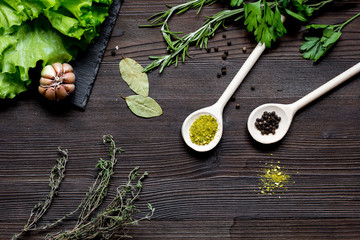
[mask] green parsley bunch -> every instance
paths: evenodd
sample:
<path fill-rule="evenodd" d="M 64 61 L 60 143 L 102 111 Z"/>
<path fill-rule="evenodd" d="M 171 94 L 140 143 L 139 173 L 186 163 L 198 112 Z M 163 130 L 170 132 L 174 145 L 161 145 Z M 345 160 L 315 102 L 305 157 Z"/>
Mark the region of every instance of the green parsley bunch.
<path fill-rule="evenodd" d="M 224 27 L 226 23 L 241 21 L 246 27 L 248 31 L 253 33 L 257 42 L 261 42 L 268 48 L 288 31 L 283 24 L 282 17 L 291 18 L 301 22 L 307 22 L 315 11 L 316 11 L 335 0 L 258 0 L 254 1 L 234 0 L 228 0 L 226 3 L 221 0 L 190 0 L 190 1 L 171 7 L 167 10 L 156 14 L 150 17 L 152 21 L 150 25 L 144 25 L 140 27 L 154 27 L 161 26 L 161 33 L 167 45 L 168 54 L 163 56 L 149 56 L 154 61 L 144 68 L 145 73 L 159 67 L 161 73 L 164 68 L 173 64 L 177 67 L 179 58 L 184 62 L 189 55 L 188 50 L 191 45 L 207 48 L 208 40 L 215 35 L 216 30 L 220 27 Z M 207 19 L 199 29 L 183 36 L 178 36 L 181 32 L 175 32 L 171 31 L 168 24 L 169 20 L 173 15 L 183 13 L 191 9 L 197 9 L 199 13 L 204 5 L 211 5 L 220 1 L 228 5 L 229 9 L 221 11 L 212 16 L 207 17 Z M 307 38 L 300 50 L 304 53 L 303 57 L 307 59 L 317 60 L 323 56 L 333 45 L 340 38 L 340 29 L 359 15 L 357 15 L 342 25 L 311 25 L 307 28 L 324 29 L 323 38 Z"/>

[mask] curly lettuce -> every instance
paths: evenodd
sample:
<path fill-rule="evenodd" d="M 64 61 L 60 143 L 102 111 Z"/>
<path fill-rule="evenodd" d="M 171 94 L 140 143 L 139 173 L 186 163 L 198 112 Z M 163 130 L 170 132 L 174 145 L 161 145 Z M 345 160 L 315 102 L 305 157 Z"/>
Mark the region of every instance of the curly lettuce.
<path fill-rule="evenodd" d="M 36 1 L 28 0 L 0 0 L 0 98 L 13 98 L 22 92 L 26 91 L 31 81 L 28 71 L 40 62 L 43 66 L 57 62 L 68 62 L 75 59 L 79 51 L 86 48 L 98 35 L 100 26 L 108 14 L 108 9 L 113 1 L 89 0 L 40 0 Z"/>

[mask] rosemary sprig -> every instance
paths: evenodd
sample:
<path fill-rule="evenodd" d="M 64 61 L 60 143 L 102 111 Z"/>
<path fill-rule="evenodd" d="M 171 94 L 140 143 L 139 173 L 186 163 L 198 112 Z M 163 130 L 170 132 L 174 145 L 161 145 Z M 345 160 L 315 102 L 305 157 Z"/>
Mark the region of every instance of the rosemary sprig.
<path fill-rule="evenodd" d="M 65 176 L 66 165 L 68 161 L 68 151 L 58 148 L 59 153 L 63 156 L 59 159 L 57 159 L 57 163 L 52 167 L 50 174 L 49 182 L 50 190 L 44 201 L 41 201 L 36 204 L 31 211 L 30 215 L 24 227 L 20 233 L 13 236 L 12 239 L 17 239 L 25 233 L 31 231 L 38 229 L 36 225 L 42 216 L 46 213 L 52 202 L 54 197 L 55 197 L 62 181 Z"/>
<path fill-rule="evenodd" d="M 175 33 L 170 31 L 168 26 L 166 22 L 163 23 L 164 28 L 162 31 L 163 36 L 168 45 L 169 54 L 162 56 L 152 56 L 148 57 L 154 61 L 144 68 L 144 72 L 148 72 L 160 66 L 160 73 L 167 67 L 173 64 L 178 65 L 179 57 L 181 57 L 183 63 L 184 61 L 185 63 L 186 57 L 190 57 L 188 51 L 190 45 L 195 44 L 195 46 L 203 47 L 207 48 L 207 44 L 209 39 L 215 35 L 216 30 L 220 27 L 225 25 L 225 21 L 232 18 L 236 21 L 244 17 L 244 11 L 243 7 L 238 9 L 224 10 L 208 18 L 204 23 L 202 27 L 197 30 L 182 37 L 178 37 Z M 173 42 L 172 39 L 177 39 Z"/>

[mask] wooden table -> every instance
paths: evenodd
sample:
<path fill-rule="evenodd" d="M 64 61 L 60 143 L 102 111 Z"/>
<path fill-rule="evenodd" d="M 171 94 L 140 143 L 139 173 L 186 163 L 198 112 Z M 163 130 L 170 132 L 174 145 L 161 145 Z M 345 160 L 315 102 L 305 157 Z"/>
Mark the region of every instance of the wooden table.
<path fill-rule="evenodd" d="M 209 41 L 209 48 L 218 47 L 220 51 L 207 53 L 204 49 L 191 48 L 189 52 L 192 58 L 175 68 L 170 66 L 161 74 L 156 70 L 149 74 L 150 94 L 163 108 L 163 116 L 151 119 L 141 119 L 132 114 L 121 97 L 133 94 L 119 74 L 118 64 L 123 56 L 133 58 L 144 66 L 150 63 L 148 56 L 166 54 L 166 49 L 158 28 L 138 28 L 139 25 L 148 23 L 146 19 L 153 14 L 166 9 L 165 4 L 175 5 L 184 1 L 139 0 L 124 2 L 102 62 L 86 111 L 81 111 L 69 105 L 50 104 L 38 95 L 35 86 L 15 100 L 0 101 L 0 239 L 9 239 L 23 227 L 33 206 L 44 198 L 49 190 L 48 183 L 49 172 L 58 157 L 57 146 L 68 149 L 70 157 L 65 178 L 51 208 L 40 223 L 49 223 L 76 208 L 94 180 L 97 172 L 95 166 L 100 157 L 106 157 L 108 149 L 102 143 L 102 136 L 109 133 L 125 151 L 120 156 L 110 185 L 108 203 L 114 195 L 117 187 L 125 182 L 127 174 L 136 166 L 149 173 L 138 206 L 144 212 L 148 201 L 157 209 L 152 219 L 130 229 L 129 234 L 137 239 L 360 239 L 360 74 L 298 112 L 287 135 L 279 144 L 261 145 L 252 140 L 246 128 L 247 117 L 254 108 L 266 102 L 291 103 L 298 99 L 360 61 L 360 18 L 344 28 L 342 38 L 323 60 L 315 64 L 302 58 L 298 50 L 306 32 L 304 26 L 289 31 L 275 47 L 266 51 L 246 78 L 224 110 L 224 132 L 222 140 L 213 151 L 201 154 L 193 152 L 184 144 L 180 132 L 181 124 L 188 114 L 200 108 L 214 104 L 256 45 L 254 41 L 241 24 L 219 30 L 214 38 Z M 287 170 L 292 179 L 285 190 L 272 195 L 261 194 L 258 187 L 261 171 L 270 161 Z M 331 24 L 343 22 L 360 11 L 360 1 L 352 0 L 342 4 L 337 3 L 311 21 L 314 23 Z M 195 11 L 178 16 L 171 21 L 171 29 L 186 32 L 199 28 L 205 16 L 211 15 L 224 8 L 219 3 L 205 9 L 195 17 Z M 76 222 L 76 216 L 71 218 L 50 232 L 69 228 Z M 42 239 L 48 232 L 36 232 L 26 235 L 26 239 Z M 217 79 L 217 74 L 223 65 L 227 65 L 227 74 Z M 226 49 L 230 52 L 225 62 L 220 57 Z M 110 51 L 119 46 L 116 56 L 112 56 Z M 247 48 L 246 54 L 241 51 L 243 47 Z"/>

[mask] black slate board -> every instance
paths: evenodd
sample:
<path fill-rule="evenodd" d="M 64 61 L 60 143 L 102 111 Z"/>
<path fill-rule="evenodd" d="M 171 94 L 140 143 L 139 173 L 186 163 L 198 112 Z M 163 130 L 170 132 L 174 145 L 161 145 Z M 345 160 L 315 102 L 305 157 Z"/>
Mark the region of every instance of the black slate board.
<path fill-rule="evenodd" d="M 112 4 L 109 9 L 109 14 L 101 26 L 101 30 L 98 37 L 93 44 L 72 63 L 76 77 L 75 88 L 71 101 L 74 105 L 84 110 L 91 92 L 96 76 L 110 37 L 118 15 L 121 6 L 122 0 L 114 0 Z"/>

